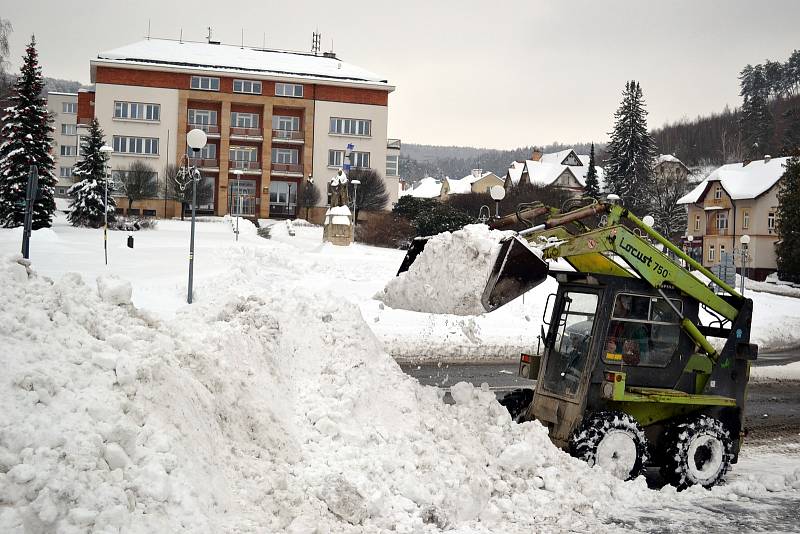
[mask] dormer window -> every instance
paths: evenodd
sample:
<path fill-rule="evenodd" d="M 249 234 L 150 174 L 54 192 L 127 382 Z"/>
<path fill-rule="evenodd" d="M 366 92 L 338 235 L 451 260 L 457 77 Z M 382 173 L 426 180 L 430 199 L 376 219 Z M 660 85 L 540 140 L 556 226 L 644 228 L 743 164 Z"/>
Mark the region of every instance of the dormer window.
<path fill-rule="evenodd" d="M 717 200 L 722 199 L 722 189 L 721 185 L 717 185 L 715 188 L 714 193 L 714 199 Z"/>

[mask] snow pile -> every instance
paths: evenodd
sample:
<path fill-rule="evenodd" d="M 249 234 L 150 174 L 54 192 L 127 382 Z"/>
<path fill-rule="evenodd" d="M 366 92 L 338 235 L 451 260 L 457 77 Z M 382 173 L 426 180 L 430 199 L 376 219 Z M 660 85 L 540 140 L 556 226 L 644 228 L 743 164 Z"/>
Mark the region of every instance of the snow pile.
<path fill-rule="evenodd" d="M 131 283 L 116 276 L 111 275 L 99 276 L 97 279 L 98 294 L 102 300 L 108 303 L 118 305 L 126 305 L 131 303 L 132 289 Z"/>
<path fill-rule="evenodd" d="M 431 313 L 463 315 L 478 315 L 485 312 L 480 301 L 501 247 L 501 241 L 514 233 L 491 230 L 485 225 L 468 225 L 461 230 L 441 233 L 429 239 L 423 251 L 407 271 L 390 280 L 383 291 L 375 296 L 391 308 Z"/>

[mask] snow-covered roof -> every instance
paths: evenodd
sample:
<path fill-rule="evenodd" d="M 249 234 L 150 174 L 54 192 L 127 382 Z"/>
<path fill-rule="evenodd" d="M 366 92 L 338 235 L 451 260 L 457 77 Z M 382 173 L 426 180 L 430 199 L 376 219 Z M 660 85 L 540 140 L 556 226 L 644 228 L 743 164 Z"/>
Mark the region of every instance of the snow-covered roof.
<path fill-rule="evenodd" d="M 78 94 L 78 93 L 67 92 L 49 91 L 48 91 L 47 95 L 73 96 L 77 98 Z"/>
<path fill-rule="evenodd" d="M 446 178 L 445 181 L 449 188 L 448 194 L 466 194 L 472 192 L 471 185 L 475 180 L 470 181 L 471 175 L 461 179 L 454 179 Z"/>
<path fill-rule="evenodd" d="M 441 193 L 441 182 L 433 177 L 426 177 L 421 180 L 412 188 L 403 191 L 403 196 L 412 196 L 418 198 L 432 198 L 439 197 Z"/>
<path fill-rule="evenodd" d="M 217 44 L 159 39 L 146 39 L 141 41 L 100 53 L 94 63 L 154 65 L 192 71 L 208 71 L 245 74 L 275 78 L 309 78 L 371 85 L 393 90 L 384 77 L 357 66 L 346 63 L 337 58 L 307 53 L 282 51 Z"/>
<path fill-rule="evenodd" d="M 784 157 L 780 158 L 772 158 L 767 161 L 763 160 L 752 161 L 745 166 L 741 163 L 736 163 L 724 165 L 716 169 L 690 192 L 678 200 L 678 204 L 691 204 L 697 202 L 702 196 L 711 182 L 719 182 L 732 200 L 749 199 L 755 198 L 766 192 L 774 186 L 784 173 L 784 164 L 789 158 Z"/>
<path fill-rule="evenodd" d="M 510 180 L 512 185 L 518 185 L 520 181 L 524 168 L 524 163 L 513 161 L 507 171 L 506 180 Z"/>
<path fill-rule="evenodd" d="M 657 157 L 657 163 L 666 162 L 675 162 L 680 163 L 682 164 L 681 160 L 680 160 L 673 155 L 669 154 L 662 154 Z"/>
<path fill-rule="evenodd" d="M 542 155 L 539 161 L 543 163 L 547 163 L 560 164 L 574 151 L 570 148 L 553 153 L 548 153 Z"/>
<path fill-rule="evenodd" d="M 546 186 L 553 184 L 557 178 L 567 171 L 572 174 L 581 186 L 586 186 L 585 178 L 588 171 L 588 166 L 573 166 L 563 165 L 559 163 L 549 163 L 541 161 L 526 160 L 525 165 L 525 169 L 527 170 L 530 182 L 535 185 Z M 597 172 L 600 191 L 604 190 L 604 172 L 602 167 L 594 166 Z"/>

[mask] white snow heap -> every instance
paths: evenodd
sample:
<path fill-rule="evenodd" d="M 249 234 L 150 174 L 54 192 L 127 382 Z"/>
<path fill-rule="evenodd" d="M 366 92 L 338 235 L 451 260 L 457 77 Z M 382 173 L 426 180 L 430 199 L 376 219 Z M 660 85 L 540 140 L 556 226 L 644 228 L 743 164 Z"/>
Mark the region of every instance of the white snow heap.
<path fill-rule="evenodd" d="M 501 240 L 512 235 L 514 232 L 491 230 L 485 225 L 467 225 L 456 232 L 445 232 L 431 238 L 408 271 L 389 281 L 384 290 L 375 296 L 391 308 L 431 313 L 462 315 L 478 315 L 485 312 L 480 300 L 501 247 Z M 539 250 L 531 249 L 540 255 Z"/>
<path fill-rule="evenodd" d="M 351 225 L 352 213 L 348 206 L 338 206 L 336 207 L 332 207 L 327 210 L 325 216 L 325 224 L 344 225 Z"/>
<path fill-rule="evenodd" d="M 441 181 L 431 177 L 425 177 L 417 182 L 413 187 L 403 191 L 401 196 L 411 196 L 417 198 L 433 198 L 441 196 Z"/>

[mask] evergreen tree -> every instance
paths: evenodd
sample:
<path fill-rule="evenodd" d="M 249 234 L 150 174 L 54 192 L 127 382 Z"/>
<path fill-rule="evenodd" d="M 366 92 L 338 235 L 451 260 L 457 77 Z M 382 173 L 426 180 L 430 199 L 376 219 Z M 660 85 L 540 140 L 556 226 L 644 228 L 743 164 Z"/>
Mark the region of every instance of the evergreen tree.
<path fill-rule="evenodd" d="M 647 128 L 647 113 L 639 83 L 632 80 L 626 84 L 621 105 L 615 113 L 615 123 L 607 149 L 608 158 L 605 163 L 606 186 L 609 191 L 620 196 L 631 211 L 641 215 L 647 208 L 647 198 L 641 194 L 645 189 L 652 175 L 656 152 L 655 143 Z"/>
<path fill-rule="evenodd" d="M 770 153 L 771 147 L 770 142 L 773 130 L 773 118 L 769 108 L 769 100 L 770 88 L 766 76 L 764 67 L 760 65 L 753 66 L 748 65 L 740 72 L 740 95 L 743 99 L 741 111 L 741 124 L 742 136 L 745 152 L 750 159 L 759 159 L 764 155 Z"/>
<path fill-rule="evenodd" d="M 778 191 L 777 228 L 780 239 L 776 245 L 777 264 L 779 277 L 783 280 L 800 282 L 800 158 L 796 156 L 787 161 Z"/>
<path fill-rule="evenodd" d="M 30 165 L 38 165 L 38 190 L 33 207 L 32 229 L 37 229 L 51 226 L 52 217 L 55 210 L 54 189 L 57 180 L 53 173 L 54 161 L 51 153 L 53 129 L 44 99 L 40 96 L 43 86 L 41 68 L 38 63 L 38 54 L 35 47 L 35 39 L 33 36 L 26 50 L 20 75 L 16 80 L 11 98 L 13 105 L 5 109 L 6 113 L 3 119 L 2 136 L 4 140 L 0 148 L 0 225 L 7 227 L 16 227 L 24 224 L 25 198 Z"/>
<path fill-rule="evenodd" d="M 89 134 L 81 146 L 81 160 L 73 167 L 73 174 L 82 179 L 68 189 L 68 194 L 72 198 L 71 211 L 68 216 L 69 221 L 75 226 L 85 226 L 96 228 L 104 224 L 106 206 L 105 201 L 106 189 L 109 185 L 106 170 L 108 156 L 99 150 L 105 144 L 103 132 L 100 128 L 99 121 L 95 118 L 91 122 L 89 128 Z M 116 207 L 113 196 L 108 195 L 108 221 L 114 221 Z"/>
<path fill-rule="evenodd" d="M 587 173 L 585 179 L 586 184 L 585 187 L 585 194 L 593 198 L 599 198 L 600 194 L 598 175 L 596 170 L 595 161 L 595 152 L 594 143 L 592 143 L 590 150 L 589 160 Z"/>
<path fill-rule="evenodd" d="M 800 155 L 800 106 L 794 106 L 786 109 L 783 115 L 785 127 L 783 138 L 783 145 L 781 151 L 781 155 Z"/>

